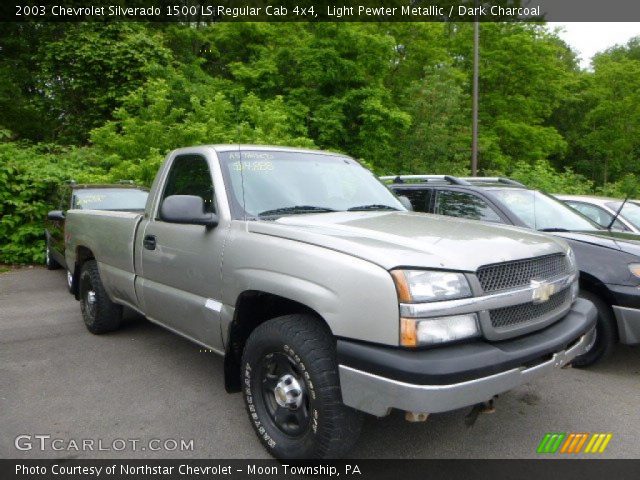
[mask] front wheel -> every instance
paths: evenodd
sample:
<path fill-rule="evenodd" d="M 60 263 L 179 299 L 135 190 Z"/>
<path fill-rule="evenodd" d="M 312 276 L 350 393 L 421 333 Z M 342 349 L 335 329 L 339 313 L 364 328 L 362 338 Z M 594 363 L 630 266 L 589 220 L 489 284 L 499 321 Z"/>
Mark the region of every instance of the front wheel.
<path fill-rule="evenodd" d="M 278 459 L 337 458 L 345 454 L 355 443 L 359 435 L 362 422 L 362 414 L 342 404 L 335 348 L 335 341 L 325 325 L 311 315 L 296 314 L 276 318 L 263 323 L 252 332 L 245 346 L 242 361 L 242 388 L 248 414 L 253 427 L 266 449 Z"/>
<path fill-rule="evenodd" d="M 110 300 L 101 280 L 97 264 L 95 260 L 89 260 L 83 264 L 80 275 L 80 299 L 82 315 L 87 328 L 91 333 L 98 334 L 106 333 L 117 329 L 120 325 L 122 317 L 122 307 Z"/>
<path fill-rule="evenodd" d="M 598 315 L 594 340 L 588 351 L 573 360 L 572 365 L 576 367 L 587 367 L 592 365 L 609 355 L 613 349 L 617 339 L 614 314 L 611 309 L 599 296 L 587 291 L 581 291 L 580 296 L 592 302 L 596 307 Z"/>

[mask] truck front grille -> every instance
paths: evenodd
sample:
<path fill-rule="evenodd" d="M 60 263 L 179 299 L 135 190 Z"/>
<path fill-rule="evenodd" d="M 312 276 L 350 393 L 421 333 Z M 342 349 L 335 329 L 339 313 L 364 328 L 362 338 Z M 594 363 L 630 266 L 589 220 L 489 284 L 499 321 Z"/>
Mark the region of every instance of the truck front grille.
<path fill-rule="evenodd" d="M 547 302 L 536 304 L 532 302 L 491 310 L 489 312 L 492 326 L 497 330 L 504 329 L 516 325 L 526 323 L 534 323 L 541 320 L 568 305 L 570 301 L 570 287 L 565 289 L 551 296 Z"/>
<path fill-rule="evenodd" d="M 567 260 L 565 254 L 554 254 L 535 258 L 520 260 L 488 265 L 480 267 L 477 272 L 477 276 L 485 293 L 490 293 L 503 290 L 513 289 L 530 285 L 531 280 L 548 280 L 562 275 L 566 275 L 570 273 L 570 268 Z"/>

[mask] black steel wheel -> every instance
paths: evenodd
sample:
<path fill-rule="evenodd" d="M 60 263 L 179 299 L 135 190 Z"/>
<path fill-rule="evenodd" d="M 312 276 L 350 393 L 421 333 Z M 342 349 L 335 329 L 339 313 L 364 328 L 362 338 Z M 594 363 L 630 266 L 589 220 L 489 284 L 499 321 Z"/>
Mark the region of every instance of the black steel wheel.
<path fill-rule="evenodd" d="M 260 393 L 269 415 L 276 426 L 284 433 L 293 437 L 302 435 L 307 430 L 310 420 L 310 400 L 307 386 L 303 374 L 299 370 L 293 358 L 282 352 L 274 352 L 266 355 L 260 364 L 258 374 L 261 379 L 262 387 Z"/>
<path fill-rule="evenodd" d="M 296 314 L 276 318 L 259 325 L 250 335 L 245 346 L 242 361 L 242 379 L 243 393 L 249 418 L 256 433 L 267 450 L 277 459 L 339 458 L 350 450 L 359 436 L 362 420 L 362 414 L 346 406 L 342 402 L 335 348 L 335 340 L 327 326 L 316 317 L 306 314 Z"/>
<path fill-rule="evenodd" d="M 122 317 L 122 307 L 111 301 L 101 281 L 97 264 L 95 260 L 89 260 L 83 264 L 80 275 L 80 303 L 84 322 L 87 328 L 91 333 L 100 334 L 116 330 L 120 325 Z"/>

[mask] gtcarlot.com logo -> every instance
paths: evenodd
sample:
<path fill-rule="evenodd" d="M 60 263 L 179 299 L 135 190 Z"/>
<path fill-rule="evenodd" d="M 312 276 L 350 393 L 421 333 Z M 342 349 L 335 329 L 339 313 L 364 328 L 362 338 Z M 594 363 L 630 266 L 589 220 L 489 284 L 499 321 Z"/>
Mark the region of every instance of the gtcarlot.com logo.
<path fill-rule="evenodd" d="M 108 451 L 112 452 L 133 451 L 194 451 L 194 440 L 168 438 L 164 439 L 154 438 L 147 440 L 136 438 L 118 438 L 110 440 L 98 438 L 55 438 L 48 434 L 23 434 L 17 436 L 14 441 L 15 449 L 22 451 L 29 451 L 33 450 L 42 451 L 66 451 L 70 452 L 79 451 Z"/>
<path fill-rule="evenodd" d="M 604 452 L 612 438 L 612 433 L 547 433 L 541 441 L 537 449 L 537 453 L 542 454 L 553 454 L 557 453 L 564 454 L 571 454 L 586 453 L 595 454 Z"/>

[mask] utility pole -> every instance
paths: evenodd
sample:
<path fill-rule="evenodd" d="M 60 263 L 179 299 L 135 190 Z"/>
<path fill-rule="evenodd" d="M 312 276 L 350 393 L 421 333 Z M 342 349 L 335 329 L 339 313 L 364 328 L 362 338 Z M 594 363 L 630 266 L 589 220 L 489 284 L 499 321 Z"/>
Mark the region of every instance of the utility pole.
<path fill-rule="evenodd" d="M 472 151 L 471 168 L 472 176 L 477 176 L 478 164 L 478 122 L 479 70 L 479 25 L 478 0 L 475 0 L 476 11 L 474 23 L 473 48 L 473 80 L 472 103 Z"/>

